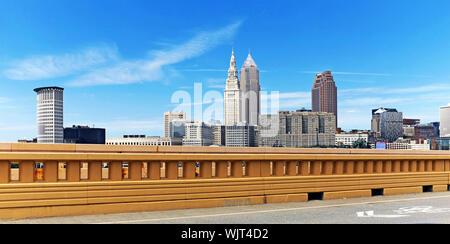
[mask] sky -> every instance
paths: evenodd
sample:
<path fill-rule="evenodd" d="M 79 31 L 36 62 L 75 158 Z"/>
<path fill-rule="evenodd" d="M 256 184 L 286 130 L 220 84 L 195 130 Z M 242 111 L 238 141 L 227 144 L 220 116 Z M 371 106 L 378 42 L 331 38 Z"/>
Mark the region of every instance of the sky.
<path fill-rule="evenodd" d="M 370 129 L 371 109 L 380 107 L 397 108 L 407 118 L 419 118 L 423 123 L 439 121 L 439 107 L 450 104 L 450 0 L 417 1 L 413 0 L 379 1 L 323 0 L 312 1 L 294 0 L 281 0 L 277 1 L 255 0 L 238 1 L 174 0 L 157 1 L 149 0 L 3 0 L 0 10 L 0 142 L 15 142 L 19 139 L 36 137 L 36 95 L 33 88 L 45 86 L 59 86 L 64 88 L 64 126 L 83 125 L 106 128 L 107 137 L 120 137 L 125 134 L 163 135 L 163 112 L 179 109 L 179 99 L 190 95 L 189 105 L 195 106 L 194 90 L 201 91 L 200 103 L 203 111 L 208 109 L 207 94 L 223 94 L 231 53 L 234 49 L 239 70 L 250 52 L 260 70 L 260 82 L 262 91 L 268 94 L 279 93 L 279 110 L 293 110 L 312 107 L 310 94 L 315 74 L 327 70 L 331 70 L 338 88 L 338 125 L 343 129 Z M 214 115 L 223 121 L 220 113 Z"/>

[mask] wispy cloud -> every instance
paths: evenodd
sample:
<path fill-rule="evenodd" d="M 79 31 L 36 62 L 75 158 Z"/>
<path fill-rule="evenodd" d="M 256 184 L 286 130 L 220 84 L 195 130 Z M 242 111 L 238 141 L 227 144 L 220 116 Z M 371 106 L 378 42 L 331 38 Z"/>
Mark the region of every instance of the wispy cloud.
<path fill-rule="evenodd" d="M 217 30 L 197 32 L 192 38 L 181 44 L 162 45 L 161 49 L 149 51 L 147 56 L 141 59 L 129 60 L 120 57 L 118 49 L 115 45 L 100 45 L 87 48 L 69 53 L 35 56 L 21 60 L 12 61 L 11 65 L 1 72 L 7 78 L 11 80 L 40 80 L 64 77 L 67 81 L 67 85 L 72 86 L 85 86 L 119 84 L 126 84 L 159 80 L 163 81 L 174 74 L 176 75 L 180 72 L 172 69 L 171 65 L 196 57 L 200 56 L 217 46 L 231 39 L 235 34 L 241 25 L 243 21 L 238 21 Z M 215 69 L 203 69 L 201 70 L 183 70 L 186 71 L 209 71 L 213 72 L 220 71 Z"/>
<path fill-rule="evenodd" d="M 200 69 L 181 69 L 178 71 L 193 72 L 227 72 L 227 70 L 225 69 L 220 69 L 202 68 L 204 69 L 198 68 Z"/>
<path fill-rule="evenodd" d="M 373 94 L 409 94 L 418 93 L 435 92 L 450 91 L 450 85 L 446 84 L 432 84 L 428 85 L 415 87 L 397 88 L 381 87 L 372 87 L 360 88 L 338 89 L 339 95 L 350 95 Z"/>
<path fill-rule="evenodd" d="M 10 99 L 6 97 L 0 97 L 0 103 L 5 103 L 10 101 L 12 99 Z"/>
<path fill-rule="evenodd" d="M 13 80 L 38 80 L 61 77 L 74 74 L 80 71 L 103 64 L 114 61 L 118 59 L 118 51 L 116 47 L 112 45 L 97 45 L 99 46 L 89 47 L 76 52 L 59 55 L 50 55 L 36 56 L 22 60 L 12 61 L 12 64 L 3 73 L 6 78 Z"/>
<path fill-rule="evenodd" d="M 159 80 L 165 77 L 164 68 L 169 65 L 175 64 L 201 55 L 227 40 L 233 37 L 243 21 L 239 21 L 217 30 L 201 32 L 196 34 L 193 38 L 182 44 L 170 46 L 170 48 L 162 50 L 154 50 L 149 52 L 149 58 L 145 59 L 130 61 L 121 61 L 110 67 L 100 68 L 87 73 L 69 82 L 69 85 L 78 86 L 103 85 L 110 84 L 126 84 Z"/>

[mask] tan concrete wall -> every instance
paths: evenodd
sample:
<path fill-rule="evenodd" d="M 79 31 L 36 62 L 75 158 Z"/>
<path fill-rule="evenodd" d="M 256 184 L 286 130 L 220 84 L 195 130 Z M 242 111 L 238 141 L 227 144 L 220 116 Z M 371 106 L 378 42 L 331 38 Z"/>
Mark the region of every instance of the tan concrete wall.
<path fill-rule="evenodd" d="M 446 191 L 450 182 L 450 154 L 446 152 L 395 152 L 372 150 L 312 149 L 234 148 L 150 147 L 70 145 L 12 144 L 0 144 L 0 219 L 89 214 L 98 214 L 173 209 L 225 206 L 279 202 L 302 201 L 308 200 L 308 193 L 324 192 L 324 199 L 330 199 L 371 196 L 371 189 L 383 188 L 385 195 L 422 192 L 422 186 L 432 186 L 433 191 Z M 10 163 L 19 162 L 19 169 L 10 169 Z M 36 162 L 44 163 L 43 169 L 35 169 Z M 108 162 L 108 168 L 101 168 L 104 162 Z M 65 169 L 61 166 L 63 162 L 67 164 Z M 124 168 L 124 163 L 128 163 L 128 168 Z"/>

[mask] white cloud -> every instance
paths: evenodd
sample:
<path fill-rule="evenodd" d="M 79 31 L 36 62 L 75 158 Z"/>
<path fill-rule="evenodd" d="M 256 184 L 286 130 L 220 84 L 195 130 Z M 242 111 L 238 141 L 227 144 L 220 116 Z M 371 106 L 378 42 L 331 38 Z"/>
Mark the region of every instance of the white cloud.
<path fill-rule="evenodd" d="M 164 68 L 169 65 L 181 62 L 188 59 L 199 56 L 203 54 L 216 46 L 233 37 L 242 22 L 242 20 L 232 24 L 218 30 L 206 32 L 201 32 L 188 41 L 182 44 L 171 46 L 170 49 L 150 51 L 151 58 L 132 61 L 123 61 L 119 62 L 113 66 L 94 70 L 75 79 L 69 82 L 69 85 L 78 86 L 100 85 L 113 84 L 126 84 L 164 79 L 165 75 Z"/>
<path fill-rule="evenodd" d="M 60 55 L 49 55 L 37 56 L 17 61 L 13 61 L 10 68 L 6 69 L 3 73 L 8 79 L 15 80 L 38 80 L 61 77 L 74 74 L 79 71 L 87 69 L 91 67 L 107 63 L 118 59 L 118 52 L 116 47 L 111 45 L 100 45 L 98 46 L 86 48 L 79 51 Z"/>

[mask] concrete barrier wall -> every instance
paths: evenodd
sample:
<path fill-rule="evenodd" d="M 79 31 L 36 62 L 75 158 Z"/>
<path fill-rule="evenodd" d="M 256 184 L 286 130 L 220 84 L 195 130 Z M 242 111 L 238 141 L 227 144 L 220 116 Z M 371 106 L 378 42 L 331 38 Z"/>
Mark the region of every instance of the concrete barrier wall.
<path fill-rule="evenodd" d="M 164 147 L 164 151 L 158 147 L 115 147 L 99 145 L 92 147 L 76 145 L 0 144 L 0 218 L 5 219 L 92 214 L 225 206 L 296 201 L 306 201 L 318 196 L 322 199 L 331 199 L 370 196 L 381 192 L 385 195 L 421 192 L 430 188 L 434 191 L 447 191 L 450 183 L 450 154 L 446 152 L 396 152 L 372 150 L 348 150 L 248 148 L 239 149 L 221 148 L 200 148 Z"/>

